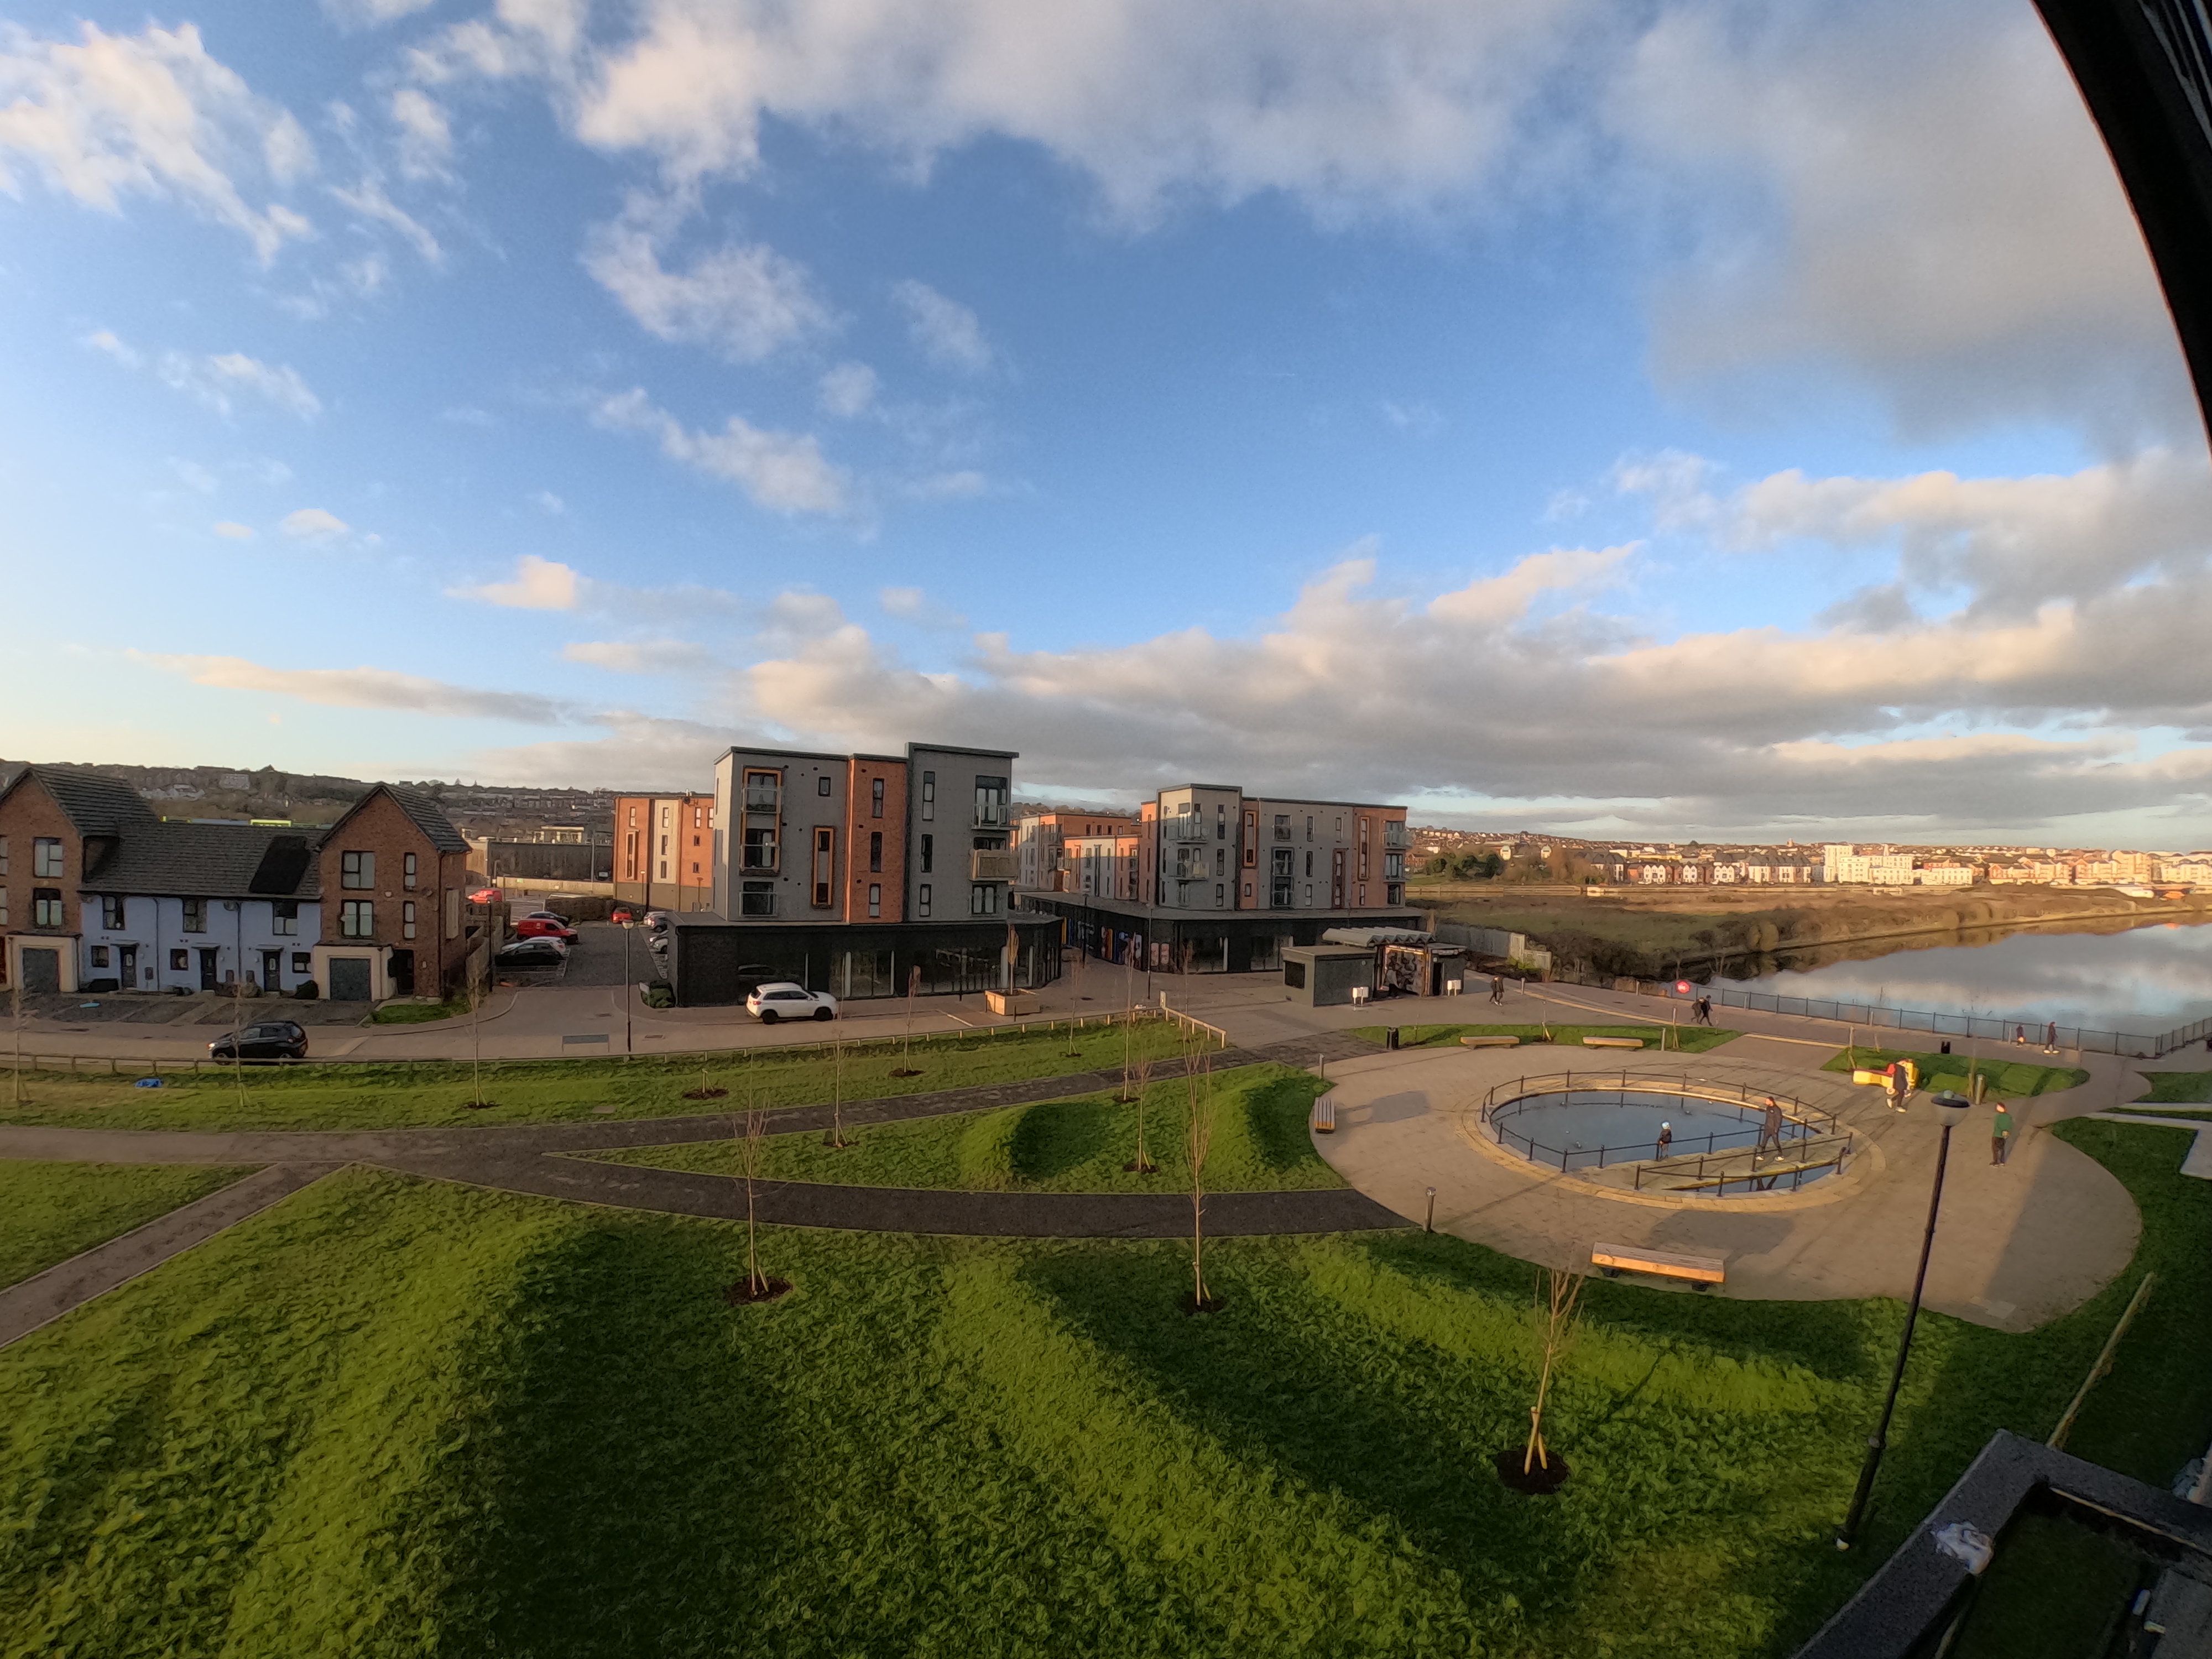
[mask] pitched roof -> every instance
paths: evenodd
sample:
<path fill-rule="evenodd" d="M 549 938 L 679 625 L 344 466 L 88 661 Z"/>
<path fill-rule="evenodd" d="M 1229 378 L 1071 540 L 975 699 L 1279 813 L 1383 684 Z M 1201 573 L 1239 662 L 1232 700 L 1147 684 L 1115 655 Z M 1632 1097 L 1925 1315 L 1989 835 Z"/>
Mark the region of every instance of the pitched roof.
<path fill-rule="evenodd" d="M 25 768 L 10 789 L 33 779 L 42 785 L 81 836 L 114 836 L 155 822 L 155 816 L 130 783 L 103 775 L 72 768 L 35 765 Z"/>
<path fill-rule="evenodd" d="M 294 831 L 270 827 L 158 822 L 130 828 L 115 849 L 82 884 L 86 890 L 102 893 L 194 897 L 319 899 L 319 872 L 305 837 Z"/>
<path fill-rule="evenodd" d="M 380 782 L 365 793 L 324 835 L 318 845 L 324 848 L 331 844 L 342 827 L 380 794 L 388 796 L 440 851 L 466 853 L 470 847 L 434 799 L 417 790 Z"/>

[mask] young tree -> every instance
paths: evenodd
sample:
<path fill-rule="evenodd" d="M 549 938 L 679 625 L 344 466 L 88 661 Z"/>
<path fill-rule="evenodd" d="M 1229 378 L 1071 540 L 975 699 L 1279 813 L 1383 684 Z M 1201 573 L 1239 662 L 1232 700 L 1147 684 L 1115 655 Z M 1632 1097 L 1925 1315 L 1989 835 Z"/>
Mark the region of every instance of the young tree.
<path fill-rule="evenodd" d="M 763 1165 L 767 1114 L 757 1106 L 749 1104 L 739 1122 L 733 1122 L 740 1172 L 745 1196 L 747 1234 L 747 1275 L 741 1300 L 763 1301 L 770 1296 L 770 1279 L 760 1270 L 757 1239 L 756 1183 Z"/>
<path fill-rule="evenodd" d="M 1553 1372 L 1571 1339 L 1579 1295 L 1584 1281 L 1583 1275 L 1561 1269 L 1549 1269 L 1540 1282 L 1540 1294 L 1545 1306 L 1540 1381 L 1535 1403 L 1532 1406 L 1529 1437 L 1522 1458 L 1522 1474 L 1527 1477 L 1540 1467 L 1549 1470 L 1553 1464 L 1542 1435 L 1542 1421 Z"/>
<path fill-rule="evenodd" d="M 906 1025 L 902 1064 L 891 1075 L 902 1078 L 917 1075 L 918 1072 L 911 1066 L 911 1047 L 916 1003 L 921 975 L 920 965 L 910 965 L 908 981 Z"/>
<path fill-rule="evenodd" d="M 481 1109 L 493 1104 L 483 1098 L 481 1066 L 481 1032 L 483 1005 L 486 1000 L 492 949 L 489 942 L 483 942 L 481 957 L 471 957 L 468 967 L 467 999 L 470 1013 L 472 1045 L 471 1072 L 472 1092 L 471 1107 Z"/>
<path fill-rule="evenodd" d="M 244 981 L 242 977 L 232 983 L 231 989 L 234 1005 L 233 1059 L 235 1087 L 240 1106 L 246 1104 L 242 1067 Z"/>
<path fill-rule="evenodd" d="M 1208 1294 L 1203 1273 L 1203 1172 L 1210 1146 L 1212 1123 L 1210 1057 L 1199 1051 L 1194 1040 L 1185 1073 L 1188 1110 L 1187 1147 L 1194 1218 L 1194 1312 L 1209 1312 L 1218 1305 Z"/>
<path fill-rule="evenodd" d="M 842 1039 L 832 1042 L 833 1078 L 833 1126 L 831 1133 L 825 1144 L 835 1149 L 843 1150 L 848 1145 L 842 1132 Z"/>
<path fill-rule="evenodd" d="M 22 1029 L 23 1018 L 22 990 L 19 975 L 10 982 L 9 998 L 14 1039 L 14 1058 L 12 1079 L 12 1100 L 20 1105 L 24 1100 L 22 1059 Z"/>

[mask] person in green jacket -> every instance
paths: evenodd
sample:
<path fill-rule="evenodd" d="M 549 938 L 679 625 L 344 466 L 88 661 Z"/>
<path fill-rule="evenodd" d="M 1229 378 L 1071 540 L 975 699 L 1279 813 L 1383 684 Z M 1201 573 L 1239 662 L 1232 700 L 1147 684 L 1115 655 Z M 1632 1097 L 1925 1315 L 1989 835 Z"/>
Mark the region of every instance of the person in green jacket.
<path fill-rule="evenodd" d="M 2013 1122 L 2007 1105 L 2000 1100 L 1996 1105 L 1992 1125 L 1992 1165 L 2006 1164 L 2009 1138 L 2012 1133 Z"/>

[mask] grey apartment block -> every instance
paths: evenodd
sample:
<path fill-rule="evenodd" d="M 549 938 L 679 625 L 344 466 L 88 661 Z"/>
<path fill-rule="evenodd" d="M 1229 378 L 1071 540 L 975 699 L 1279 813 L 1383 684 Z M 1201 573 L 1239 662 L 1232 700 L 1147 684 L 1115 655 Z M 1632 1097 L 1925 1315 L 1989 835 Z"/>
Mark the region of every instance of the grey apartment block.
<path fill-rule="evenodd" d="M 1407 808 L 1389 805 L 1249 797 L 1237 787 L 1193 784 L 1159 793 L 1152 860 L 1157 880 L 1146 900 L 1169 910 L 1339 912 L 1400 907 L 1404 902 Z"/>
<path fill-rule="evenodd" d="M 714 865 L 714 911 L 732 921 L 745 919 L 800 921 L 810 917 L 810 837 L 817 823 L 841 830 L 848 817 L 850 757 L 810 751 L 732 749 L 718 760 L 715 773 L 716 822 L 720 829 Z"/>
<path fill-rule="evenodd" d="M 908 830 L 905 914 L 913 921 L 967 922 L 1003 919 L 1009 911 L 1016 865 L 1011 809 L 1015 752 L 911 743 L 908 745 Z"/>

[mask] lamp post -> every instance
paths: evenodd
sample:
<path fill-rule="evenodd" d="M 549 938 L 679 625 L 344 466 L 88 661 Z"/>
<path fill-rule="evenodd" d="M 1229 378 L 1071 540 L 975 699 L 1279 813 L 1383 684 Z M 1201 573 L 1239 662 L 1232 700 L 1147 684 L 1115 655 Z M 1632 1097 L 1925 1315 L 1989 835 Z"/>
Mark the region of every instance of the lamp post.
<path fill-rule="evenodd" d="M 625 1024 L 625 1056 L 634 1053 L 634 1042 L 632 1033 L 632 1005 L 634 999 L 634 988 L 630 980 L 630 939 L 635 925 L 635 921 L 626 913 L 621 925 L 624 936 L 624 975 L 622 990 Z"/>
<path fill-rule="evenodd" d="M 1836 1548 L 1845 1551 L 1854 1546 L 1887 1443 L 1887 1437 L 1904 1375 L 1920 1307 L 1936 1225 L 1952 1132 L 1969 1115 L 1970 1101 L 1947 1090 L 1931 1096 L 1931 1103 L 1941 1125 L 1941 1135 L 1922 1251 L 1895 1362 L 1878 1425 L 1869 1439 L 1867 1453 L 1847 1515 L 1835 1535 Z"/>

